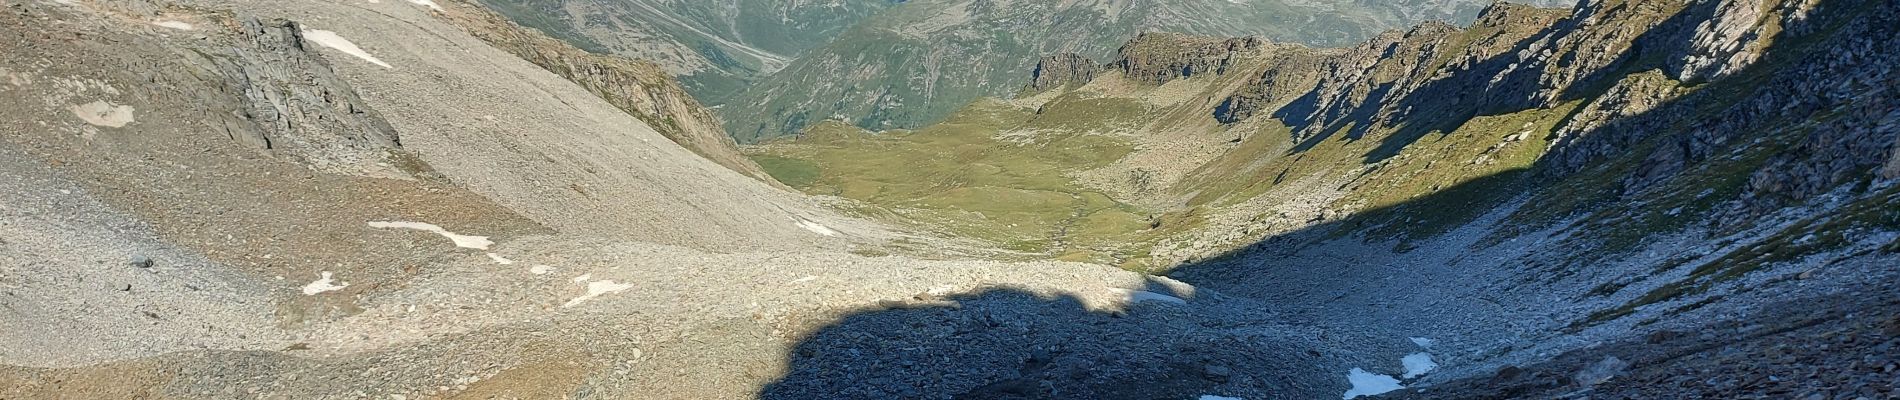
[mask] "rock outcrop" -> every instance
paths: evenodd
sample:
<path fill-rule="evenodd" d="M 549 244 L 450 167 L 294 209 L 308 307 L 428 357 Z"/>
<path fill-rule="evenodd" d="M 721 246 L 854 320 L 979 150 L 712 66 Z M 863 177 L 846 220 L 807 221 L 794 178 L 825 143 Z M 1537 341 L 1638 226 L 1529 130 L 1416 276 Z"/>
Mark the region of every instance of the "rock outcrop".
<path fill-rule="evenodd" d="M 1033 93 L 1040 92 L 1076 85 L 1084 84 L 1094 79 L 1098 73 L 1102 70 L 1102 66 L 1087 57 L 1072 53 L 1063 53 L 1058 55 L 1042 57 L 1031 74 L 1031 81 L 1026 90 Z"/>
<path fill-rule="evenodd" d="M 1265 39 L 1255 37 L 1239 38 L 1221 38 L 1169 33 L 1142 33 L 1117 50 L 1118 58 L 1110 67 L 1121 70 L 1125 77 L 1152 84 L 1159 84 L 1176 79 L 1192 77 L 1204 74 L 1224 74 L 1234 67 L 1238 59 L 1257 51 L 1267 44 Z"/>

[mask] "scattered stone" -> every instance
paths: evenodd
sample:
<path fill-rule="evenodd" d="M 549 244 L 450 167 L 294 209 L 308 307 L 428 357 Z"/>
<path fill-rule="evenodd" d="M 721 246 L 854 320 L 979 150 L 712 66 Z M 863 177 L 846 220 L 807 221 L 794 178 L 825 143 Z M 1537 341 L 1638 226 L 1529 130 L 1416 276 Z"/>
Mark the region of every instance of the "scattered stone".
<path fill-rule="evenodd" d="M 145 256 L 135 256 L 130 260 L 130 265 L 138 268 L 147 269 L 153 268 L 155 264 L 154 260 Z"/>
<path fill-rule="evenodd" d="M 1629 367 L 1628 363 L 1614 356 L 1608 356 L 1600 361 L 1578 372 L 1574 377 L 1575 382 L 1580 386 L 1593 386 L 1606 382 L 1615 377 L 1622 374 Z"/>
<path fill-rule="evenodd" d="M 1210 381 L 1221 383 L 1227 382 L 1230 378 L 1232 374 L 1232 369 L 1223 366 L 1213 365 L 1209 365 L 1204 368 L 1203 375 L 1204 378 Z"/>

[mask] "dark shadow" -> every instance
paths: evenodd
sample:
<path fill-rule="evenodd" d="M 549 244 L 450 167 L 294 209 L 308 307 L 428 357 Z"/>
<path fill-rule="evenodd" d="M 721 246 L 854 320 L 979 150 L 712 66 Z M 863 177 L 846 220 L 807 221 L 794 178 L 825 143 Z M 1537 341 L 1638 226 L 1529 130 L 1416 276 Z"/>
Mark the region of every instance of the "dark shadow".
<path fill-rule="evenodd" d="M 1047 297 L 1008 287 L 937 299 L 925 296 L 906 302 L 889 302 L 845 317 L 803 338 L 789 354 L 790 372 L 759 392 L 764 399 L 905 399 L 928 398 L 981 399 L 1192 399 L 1211 394 L 1252 398 L 1326 398 L 1345 391 L 1343 375 L 1320 375 L 1316 354 L 1303 347 L 1208 328 L 1241 323 L 1194 313 L 1192 307 L 1159 300 L 1137 303 L 1125 309 L 1089 309 L 1080 299 L 1067 295 Z M 1163 286 L 1151 283 L 1151 291 L 1172 295 Z"/>

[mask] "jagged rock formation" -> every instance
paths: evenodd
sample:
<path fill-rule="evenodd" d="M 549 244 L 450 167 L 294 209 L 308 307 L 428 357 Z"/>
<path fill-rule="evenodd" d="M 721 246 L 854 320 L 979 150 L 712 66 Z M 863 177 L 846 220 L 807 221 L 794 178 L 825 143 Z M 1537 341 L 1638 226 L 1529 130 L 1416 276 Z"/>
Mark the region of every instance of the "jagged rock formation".
<path fill-rule="evenodd" d="M 447 0 L 452 6 L 442 11 L 459 27 L 497 47 L 573 81 L 642 121 L 668 138 L 701 156 L 746 175 L 771 181 L 755 163 L 741 155 L 716 116 L 702 105 L 661 68 L 652 63 L 590 53 L 520 26 L 485 8 L 465 0 Z"/>
<path fill-rule="evenodd" d="M 1026 90 L 1030 92 L 1041 92 L 1086 83 L 1094 79 L 1103 67 L 1087 57 L 1072 53 L 1063 53 L 1057 55 L 1043 57 L 1037 64 L 1031 74 L 1031 81 Z"/>
<path fill-rule="evenodd" d="M 301 27 L 294 22 L 278 20 L 268 21 L 248 18 L 235 23 L 239 26 L 236 39 L 241 45 L 229 48 L 228 53 L 208 57 L 222 74 L 229 90 L 239 93 L 244 100 L 240 115 L 260 129 L 226 128 L 226 133 L 234 139 L 262 149 L 282 148 L 297 152 L 309 162 L 341 165 L 362 164 L 360 160 L 332 160 L 322 155 L 360 154 L 368 151 L 393 149 L 399 145 L 398 135 L 345 83 L 322 61 L 306 50 Z"/>
<path fill-rule="evenodd" d="M 1240 57 L 1245 57 L 1266 45 L 1265 39 L 1256 38 L 1219 38 L 1167 33 L 1142 33 L 1117 50 L 1117 60 L 1109 67 L 1120 69 L 1127 78 L 1152 84 L 1159 84 L 1176 79 L 1191 77 L 1203 74 L 1226 74 L 1234 67 Z"/>

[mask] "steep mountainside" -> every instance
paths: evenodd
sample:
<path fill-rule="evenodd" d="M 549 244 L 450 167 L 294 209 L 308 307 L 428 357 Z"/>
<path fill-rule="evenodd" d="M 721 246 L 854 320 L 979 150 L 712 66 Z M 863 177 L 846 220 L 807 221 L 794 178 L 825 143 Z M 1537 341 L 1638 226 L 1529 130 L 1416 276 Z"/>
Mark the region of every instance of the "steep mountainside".
<path fill-rule="evenodd" d="M 444 0 L 451 5 L 440 11 L 459 27 L 495 46 L 572 81 L 640 120 L 666 137 L 701 156 L 746 175 L 761 178 L 766 177 L 758 166 L 742 156 L 716 116 L 691 96 L 669 75 L 655 64 L 588 52 L 547 37 L 536 30 L 526 29 L 483 7 L 464 0 Z"/>
<path fill-rule="evenodd" d="M 1372 32 L 1406 23 L 1386 12 L 1353 4 L 1294 6 L 1272 0 L 1240 2 L 1193 0 L 1140 1 L 1098 0 L 1064 2 L 965 0 L 931 0 L 910 2 L 874 16 L 722 104 L 722 111 L 734 136 L 744 143 L 797 133 L 820 121 L 835 119 L 870 129 L 912 128 L 940 120 L 980 96 L 1008 96 L 1023 85 L 1022 73 L 1040 55 L 1071 52 L 1100 58 L 1137 32 L 1170 31 L 1223 35 L 1264 35 L 1273 39 L 1311 43 L 1346 43 L 1364 38 Z"/>
<path fill-rule="evenodd" d="M 592 52 L 611 54 L 655 62 L 682 80 L 701 99 L 715 102 L 778 70 L 809 50 L 825 43 L 863 19 L 898 2 L 890 0 L 480 0 L 520 23 L 537 29 Z"/>
<path fill-rule="evenodd" d="M 1050 55 L 1030 69 L 1022 99 L 978 101 L 936 126 L 873 133 L 841 124 L 824 124 L 806 136 L 753 148 L 773 176 L 797 175 L 801 190 L 856 199 L 859 213 L 994 241 L 1037 257 L 1088 260 L 1156 271 L 1228 295 L 1259 299 L 1302 321 L 1357 321 L 1457 342 L 1430 349 L 1445 371 L 1409 384 L 1480 378 L 1431 397 L 1548 397 L 1601 383 L 1572 373 L 1621 356 L 1646 376 L 1682 382 L 1684 392 L 1648 391 L 1638 382 L 1614 388 L 1635 397 L 1721 396 L 1819 390 L 1810 381 L 1773 388 L 1748 385 L 1751 371 L 1801 367 L 1792 357 L 1697 375 L 1666 362 L 1684 354 L 1743 363 L 1736 346 L 1764 342 L 1814 343 L 1816 331 L 1865 332 L 1877 329 L 1839 318 L 1865 306 L 1884 316 L 1898 303 L 1889 287 L 1900 246 L 1900 188 L 1890 167 L 1900 131 L 1900 59 L 1880 49 L 1900 45 L 1900 5 L 1889 1 L 1605 0 L 1562 11 L 1502 3 L 1487 8 L 1468 28 L 1433 22 L 1341 49 L 1322 49 L 1256 40 L 1170 35 L 1140 35 L 1103 64 L 1085 55 Z M 1891 393 L 1894 385 L 1842 375 L 1858 393 Z M 1802 309 L 1799 305 L 1841 296 L 1863 305 Z M 1878 353 L 1894 344 L 1892 333 L 1853 347 Z M 1734 335 L 1676 340 L 1667 335 L 1702 329 Z M 1757 324 L 1783 314 L 1802 325 Z M 1596 350 L 1589 343 L 1629 343 Z"/>

